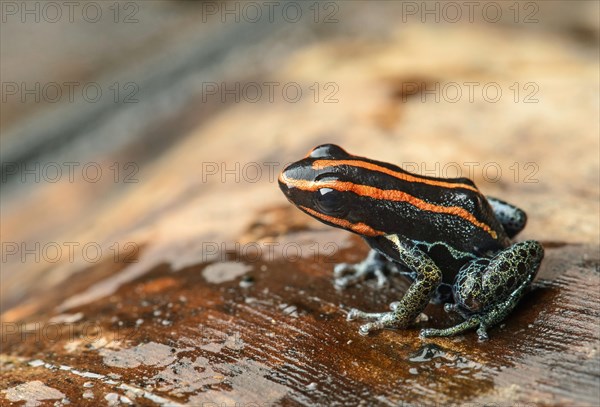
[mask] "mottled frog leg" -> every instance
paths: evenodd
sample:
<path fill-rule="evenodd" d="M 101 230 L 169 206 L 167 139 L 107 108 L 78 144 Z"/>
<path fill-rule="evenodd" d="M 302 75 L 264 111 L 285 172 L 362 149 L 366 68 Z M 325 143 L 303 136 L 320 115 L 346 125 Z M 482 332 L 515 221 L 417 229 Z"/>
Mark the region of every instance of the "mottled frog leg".
<path fill-rule="evenodd" d="M 367 257 L 362 262 L 354 264 L 343 263 L 335 265 L 334 270 L 335 286 L 339 288 L 344 288 L 358 283 L 368 279 L 374 276 L 377 280 L 377 286 L 380 288 L 388 285 L 388 275 L 393 272 L 399 272 L 399 267 L 395 263 L 388 260 L 375 249 L 371 249 Z"/>
<path fill-rule="evenodd" d="M 462 268 L 457 276 L 455 286 L 455 305 L 446 304 L 445 309 L 457 311 L 466 317 L 466 321 L 453 327 L 445 329 L 426 329 L 421 332 L 421 337 L 452 336 L 477 327 L 477 331 L 480 341 L 488 338 L 487 329 L 499 323 L 513 310 L 526 292 L 538 271 L 544 252 L 542 246 L 536 241 L 531 240 L 517 243 L 499 253 L 491 259 L 480 259 L 467 264 Z"/>
<path fill-rule="evenodd" d="M 496 217 L 502 225 L 509 238 L 512 238 L 520 232 L 525 226 L 527 221 L 527 217 L 525 212 L 519 208 L 503 201 L 499 199 L 487 196 L 486 198 L 493 210 Z"/>
<path fill-rule="evenodd" d="M 394 252 L 393 258 L 397 258 L 411 270 L 415 272 L 415 279 L 401 300 L 390 304 L 391 312 L 373 313 L 368 313 L 353 309 L 348 313 L 347 320 L 362 319 L 374 321 L 360 326 L 359 334 L 366 335 L 371 331 L 387 328 L 403 328 L 413 323 L 426 306 L 442 280 L 442 273 L 430 257 L 416 246 L 413 242 L 398 235 L 386 235 L 381 242 L 387 252 Z"/>

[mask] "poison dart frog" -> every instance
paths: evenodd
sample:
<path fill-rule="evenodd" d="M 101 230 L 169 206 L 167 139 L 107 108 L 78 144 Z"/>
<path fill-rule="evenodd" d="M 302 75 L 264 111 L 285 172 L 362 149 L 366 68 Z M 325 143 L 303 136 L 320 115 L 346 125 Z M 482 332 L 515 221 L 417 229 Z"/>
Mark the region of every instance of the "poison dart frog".
<path fill-rule="evenodd" d="M 409 277 L 411 284 L 401 300 L 390 304 L 390 312 L 369 313 L 353 309 L 348 312 L 347 320 L 361 319 L 369 322 L 360 327 L 359 334 L 366 335 L 372 331 L 388 328 L 405 328 L 414 323 L 429 302 L 445 303 L 444 310 L 461 314 L 464 321 L 447 329 L 423 329 L 420 337 L 452 336 L 476 328 L 480 341 L 488 338 L 487 330 L 501 321 L 512 311 L 528 289 L 537 273 L 544 254 L 543 246 L 534 239 L 511 244 L 511 239 L 525 227 L 527 217 L 524 211 L 499 199 L 484 196 L 469 178 L 438 178 L 413 174 L 394 165 L 349 154 L 336 144 L 325 144 L 315 148 L 304 158 L 287 166 L 279 175 L 279 186 L 289 201 L 306 213 L 326 224 L 353 232 L 363 237 L 371 249 L 365 260 L 356 264 L 337 264 L 334 269 L 335 284 L 343 288 L 375 276 L 379 287 L 384 286 L 390 273 L 401 273 Z"/>

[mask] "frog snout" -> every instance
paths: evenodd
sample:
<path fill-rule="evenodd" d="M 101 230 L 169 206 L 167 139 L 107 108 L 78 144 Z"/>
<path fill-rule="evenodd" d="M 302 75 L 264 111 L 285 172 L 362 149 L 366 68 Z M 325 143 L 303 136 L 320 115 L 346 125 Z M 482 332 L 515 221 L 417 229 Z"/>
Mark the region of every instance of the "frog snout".
<path fill-rule="evenodd" d="M 289 195 L 289 189 L 288 185 L 284 182 L 282 180 L 281 175 L 278 182 L 280 188 L 283 193 L 287 196 Z"/>
<path fill-rule="evenodd" d="M 278 180 L 279 187 L 286 196 L 289 194 L 289 174 L 286 173 L 287 169 L 288 171 L 289 166 L 288 166 L 282 170 L 279 175 Z"/>
<path fill-rule="evenodd" d="M 297 164 L 299 163 L 293 163 L 286 166 L 281 172 L 278 179 L 279 185 L 284 194 L 289 195 L 290 189 L 294 188 L 298 180 L 303 178 L 303 174 L 302 167 Z"/>
<path fill-rule="evenodd" d="M 287 198 L 289 200 L 296 205 L 309 205 L 307 201 L 312 194 L 311 191 L 311 186 L 315 181 L 315 172 L 311 166 L 311 162 L 303 161 L 291 163 L 280 172 L 278 179 L 279 187 Z"/>

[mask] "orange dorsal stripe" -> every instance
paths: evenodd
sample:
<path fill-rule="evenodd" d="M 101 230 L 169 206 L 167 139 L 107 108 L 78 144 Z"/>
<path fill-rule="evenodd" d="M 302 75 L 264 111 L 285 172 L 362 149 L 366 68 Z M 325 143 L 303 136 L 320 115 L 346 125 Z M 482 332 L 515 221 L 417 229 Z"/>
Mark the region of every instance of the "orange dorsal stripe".
<path fill-rule="evenodd" d="M 315 160 L 312 165 L 313 169 L 320 169 L 344 165 L 362 168 L 383 173 L 394 177 L 403 181 L 421 183 L 429 185 L 447 188 L 462 188 L 478 192 L 477 187 L 462 183 L 453 183 L 444 181 L 432 180 L 413 175 L 392 170 L 388 168 L 364 161 L 356 160 Z"/>
<path fill-rule="evenodd" d="M 315 182 L 311 181 L 292 179 L 286 177 L 285 181 L 287 184 L 302 190 L 314 192 L 321 188 L 330 188 L 338 191 L 345 192 L 349 191 L 361 196 L 366 196 L 375 199 L 401 202 L 405 202 L 422 210 L 431 212 L 451 215 L 460 217 L 465 220 L 489 233 L 495 240 L 497 237 L 497 233 L 491 229 L 489 225 L 480 221 L 472 214 L 463 208 L 455 206 L 450 207 L 432 204 L 399 190 L 384 190 L 366 185 L 355 184 L 350 182 L 344 182 L 331 180 Z M 314 216 L 322 217 L 327 215 L 319 214 Z M 348 224 L 352 225 L 349 221 Z"/>

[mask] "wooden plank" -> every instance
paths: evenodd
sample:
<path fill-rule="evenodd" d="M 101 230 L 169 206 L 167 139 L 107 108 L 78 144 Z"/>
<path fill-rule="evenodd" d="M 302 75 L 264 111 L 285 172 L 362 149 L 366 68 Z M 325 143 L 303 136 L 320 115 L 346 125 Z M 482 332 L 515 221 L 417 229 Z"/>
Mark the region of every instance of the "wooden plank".
<path fill-rule="evenodd" d="M 441 311 L 441 306 L 429 305 L 426 312 L 430 320 L 405 331 L 385 331 L 366 337 L 358 335 L 357 324 L 345 321 L 345 313 L 351 306 L 379 311 L 401 295 L 406 284 L 398 277 L 393 288 L 378 291 L 371 281 L 339 292 L 332 285 L 330 257 L 322 256 L 315 261 L 290 262 L 283 258 L 231 261 L 190 266 L 175 273 L 163 265 L 119 288 L 112 296 L 72 309 L 57 320 L 34 315 L 29 325 L 3 324 L 3 353 L 20 356 L 3 358 L 3 391 L 12 392 L 20 383 L 38 380 L 61 391 L 70 401 L 81 400 L 87 390 L 98 400 L 113 392 L 142 404 L 160 400 L 197 404 L 203 402 L 328 405 L 365 403 L 422 405 L 480 403 L 502 400 L 503 405 L 594 405 L 598 399 L 598 330 L 600 277 L 598 273 L 599 258 L 593 247 L 567 245 L 549 249 L 534 289 L 501 327 L 490 330 L 491 339 L 481 344 L 473 332 L 456 338 L 420 340 L 417 328 L 446 326 L 457 320 Z M 350 261 L 366 251 L 363 243 L 351 238 L 351 246 L 336 254 L 333 261 Z M 324 231 L 308 230 L 298 237 L 319 241 Z M 44 309 L 51 309 L 58 304 L 45 302 Z"/>

